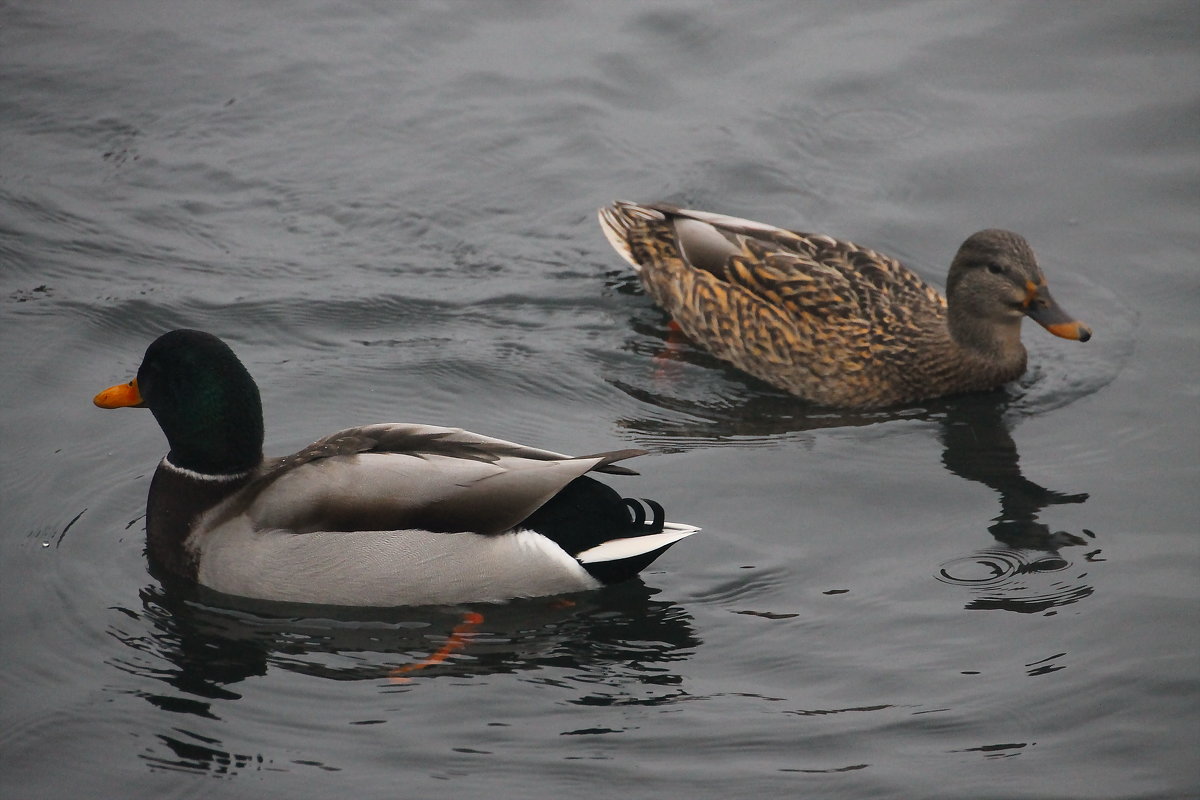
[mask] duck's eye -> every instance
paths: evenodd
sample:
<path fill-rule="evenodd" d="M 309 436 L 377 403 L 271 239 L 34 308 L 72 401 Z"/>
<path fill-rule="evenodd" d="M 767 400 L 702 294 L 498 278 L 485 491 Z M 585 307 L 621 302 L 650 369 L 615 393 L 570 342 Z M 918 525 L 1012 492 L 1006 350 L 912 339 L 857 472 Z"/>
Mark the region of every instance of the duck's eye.
<path fill-rule="evenodd" d="M 994 262 L 988 262 L 986 267 L 989 272 L 993 274 L 1002 274 L 1004 270 L 998 263 Z"/>

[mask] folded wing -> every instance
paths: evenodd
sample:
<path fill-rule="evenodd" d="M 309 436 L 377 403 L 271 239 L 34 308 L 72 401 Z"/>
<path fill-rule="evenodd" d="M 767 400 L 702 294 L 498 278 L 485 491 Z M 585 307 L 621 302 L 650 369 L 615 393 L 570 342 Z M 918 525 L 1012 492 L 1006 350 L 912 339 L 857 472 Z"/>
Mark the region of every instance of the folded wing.
<path fill-rule="evenodd" d="M 643 454 L 641 450 L 624 450 L 574 457 L 455 429 L 423 425 L 381 424 L 343 430 L 269 466 L 241 509 L 228 509 L 246 514 L 256 528 L 297 532 L 419 529 L 436 532 L 504 533 L 520 523 L 573 480 L 589 471 L 635 474 L 613 462 Z"/>

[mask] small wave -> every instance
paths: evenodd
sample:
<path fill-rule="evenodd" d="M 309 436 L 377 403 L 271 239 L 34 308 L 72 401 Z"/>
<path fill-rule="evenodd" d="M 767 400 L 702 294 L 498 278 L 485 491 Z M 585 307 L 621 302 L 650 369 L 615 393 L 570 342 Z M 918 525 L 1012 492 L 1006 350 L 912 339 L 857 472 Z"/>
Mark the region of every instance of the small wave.
<path fill-rule="evenodd" d="M 1092 586 L 1084 582 L 1087 572 L 1073 574 L 1072 569 L 1075 565 L 1061 554 L 993 548 L 956 558 L 941 564 L 935 577 L 945 583 L 967 587 L 976 597 L 967 605 L 967 609 L 995 609 L 1026 613 L 1039 613 L 1077 602 L 1091 595 L 1095 591 Z"/>

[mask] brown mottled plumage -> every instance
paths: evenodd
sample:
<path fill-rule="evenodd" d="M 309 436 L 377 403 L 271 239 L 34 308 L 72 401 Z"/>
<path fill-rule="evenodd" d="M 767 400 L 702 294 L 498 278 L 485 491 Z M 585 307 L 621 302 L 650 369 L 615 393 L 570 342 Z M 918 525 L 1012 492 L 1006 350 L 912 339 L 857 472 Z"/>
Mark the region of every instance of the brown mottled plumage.
<path fill-rule="evenodd" d="M 609 241 L 635 269 L 650 296 L 676 320 L 686 335 L 733 365 L 795 395 L 823 405 L 852 408 L 877 408 L 956 393 L 995 388 L 1020 376 L 1026 368 L 1026 351 L 1020 340 L 1020 321 L 1027 315 L 1060 337 L 1087 341 L 1091 331 L 1061 310 L 1052 298 L 1029 243 L 1013 232 L 991 229 L 975 233 L 962 244 L 951 265 L 947 283 L 948 301 L 895 259 L 857 245 L 823 235 L 794 232 L 743 219 L 668 206 L 619 202 L 600 211 L 600 222 Z"/>

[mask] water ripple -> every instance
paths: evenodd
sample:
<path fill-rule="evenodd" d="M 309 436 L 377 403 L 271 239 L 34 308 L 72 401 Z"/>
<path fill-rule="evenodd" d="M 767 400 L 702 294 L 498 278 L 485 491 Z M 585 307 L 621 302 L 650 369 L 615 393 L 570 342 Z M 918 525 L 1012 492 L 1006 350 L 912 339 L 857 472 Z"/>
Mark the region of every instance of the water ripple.
<path fill-rule="evenodd" d="M 942 582 L 969 588 L 975 597 L 966 607 L 970 609 L 997 609 L 1025 613 L 1039 613 L 1076 602 L 1091 595 L 1095 589 L 1083 581 L 1087 572 L 1071 575 L 1074 564 L 1058 553 L 992 548 L 952 559 L 940 565 L 935 577 Z"/>

